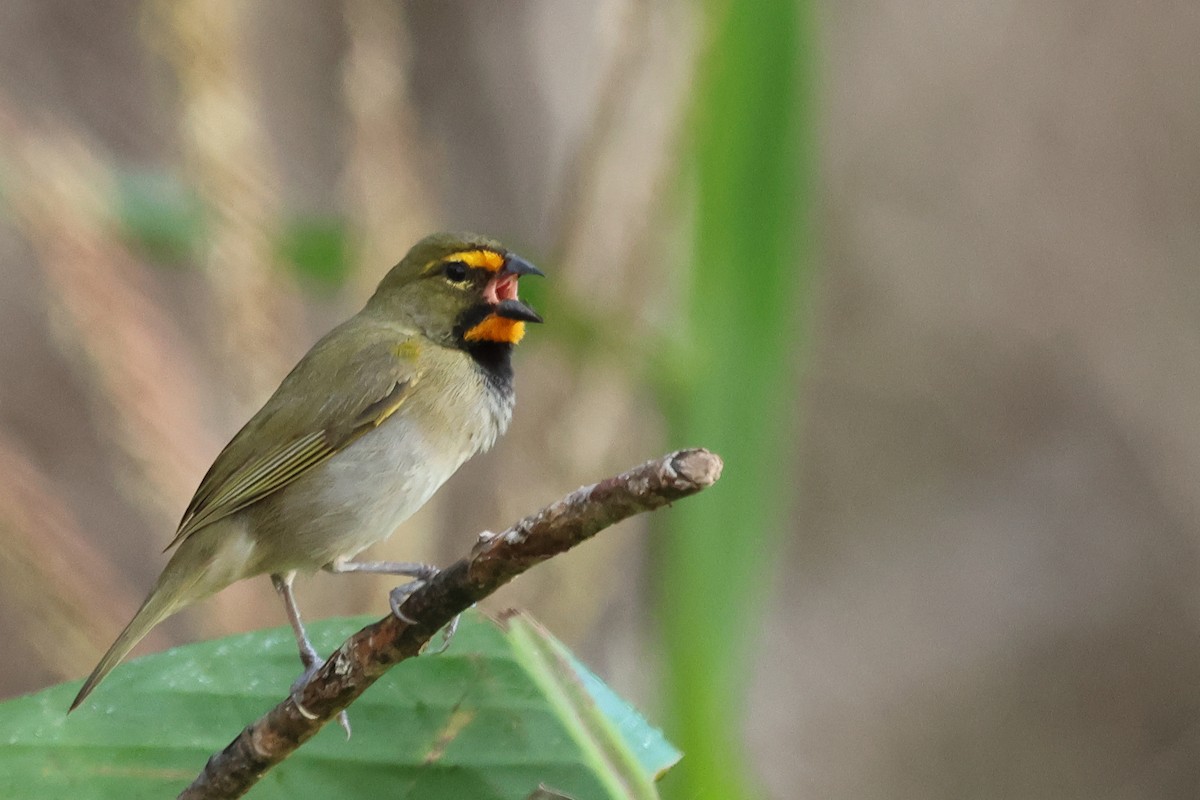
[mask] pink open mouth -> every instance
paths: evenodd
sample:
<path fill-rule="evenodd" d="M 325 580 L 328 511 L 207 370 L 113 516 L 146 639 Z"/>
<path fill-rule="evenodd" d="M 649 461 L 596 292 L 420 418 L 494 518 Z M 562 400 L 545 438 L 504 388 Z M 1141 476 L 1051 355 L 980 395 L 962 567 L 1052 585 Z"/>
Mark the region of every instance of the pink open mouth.
<path fill-rule="evenodd" d="M 489 304 L 496 305 L 506 300 L 518 300 L 518 274 L 502 272 L 491 279 L 485 287 L 483 297 Z"/>

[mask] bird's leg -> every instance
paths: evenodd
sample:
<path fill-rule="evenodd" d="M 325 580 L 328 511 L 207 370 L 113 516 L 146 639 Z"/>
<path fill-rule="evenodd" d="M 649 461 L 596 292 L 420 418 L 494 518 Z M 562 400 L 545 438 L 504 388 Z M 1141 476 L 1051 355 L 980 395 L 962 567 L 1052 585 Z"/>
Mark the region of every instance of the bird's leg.
<path fill-rule="evenodd" d="M 296 572 L 292 571 L 284 575 L 276 574 L 270 576 L 276 590 L 280 595 L 284 603 L 286 612 L 298 645 L 300 658 L 305 668 L 305 672 L 302 678 L 304 683 L 320 667 L 323 662 L 307 635 L 303 625 L 292 587 Z"/>
<path fill-rule="evenodd" d="M 402 612 L 403 602 L 415 591 L 439 573 L 439 569 L 431 565 L 413 562 L 400 562 L 382 561 L 358 562 L 345 559 L 338 559 L 324 566 L 327 571 L 336 574 L 344 574 L 355 573 L 401 575 L 413 577 L 417 579 L 393 588 L 389 594 L 389 604 L 394 615 L 401 620 L 411 625 L 417 623 Z M 434 653 L 441 653 L 447 649 L 460 621 L 457 614 L 445 629 L 443 635 L 443 643 Z"/>
<path fill-rule="evenodd" d="M 304 667 L 303 673 L 290 687 L 291 696 L 299 712 L 309 720 L 317 717 L 304 707 L 300 699 L 302 691 L 309 681 L 323 665 L 324 661 L 319 655 L 308 637 L 303 625 L 295 598 L 292 586 L 296 573 L 292 571 L 285 574 L 272 574 L 271 579 L 276 590 L 283 600 L 288 618 L 298 645 L 300 659 Z M 339 722 L 349 738 L 351 734 L 351 730 L 347 714 L 343 710 L 339 715 Z"/>
<path fill-rule="evenodd" d="M 421 581 L 426 581 L 437 575 L 439 570 L 436 566 L 414 562 L 403 562 L 381 561 L 359 562 L 346 559 L 338 559 L 324 566 L 325 570 L 335 574 L 358 573 L 400 575 L 413 577 Z"/>

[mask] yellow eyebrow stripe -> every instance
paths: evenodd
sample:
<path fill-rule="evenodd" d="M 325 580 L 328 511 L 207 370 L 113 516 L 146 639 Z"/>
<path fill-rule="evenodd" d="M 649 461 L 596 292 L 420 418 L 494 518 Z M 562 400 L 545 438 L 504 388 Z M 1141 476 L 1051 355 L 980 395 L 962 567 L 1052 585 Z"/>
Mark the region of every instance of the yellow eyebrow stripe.
<path fill-rule="evenodd" d="M 482 268 L 490 271 L 497 272 L 501 270 L 505 263 L 505 257 L 501 254 L 490 250 L 476 249 L 454 253 L 444 258 L 443 262 L 459 261 L 473 268 Z"/>

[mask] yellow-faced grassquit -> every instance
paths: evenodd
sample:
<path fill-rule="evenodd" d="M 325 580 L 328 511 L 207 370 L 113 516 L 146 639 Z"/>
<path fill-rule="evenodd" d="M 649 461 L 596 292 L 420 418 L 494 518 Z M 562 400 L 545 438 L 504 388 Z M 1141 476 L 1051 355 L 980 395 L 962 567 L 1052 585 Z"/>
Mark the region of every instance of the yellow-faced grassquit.
<path fill-rule="evenodd" d="M 73 710 L 154 626 L 173 613 L 246 577 L 269 574 L 286 605 L 308 675 L 321 663 L 302 626 L 291 588 L 299 572 L 369 572 L 428 577 L 436 570 L 416 563 L 352 561 L 356 554 L 387 536 L 420 507 L 471 455 L 488 449 L 508 427 L 514 404 L 511 350 L 523 338 L 525 323 L 542 319 L 517 297 L 518 277 L 542 272 L 495 241 L 478 235 L 441 233 L 424 238 L 385 276 L 363 309 L 318 341 L 284 379 L 278 389 L 218 455 L 187 507 L 171 546 L 176 549 L 144 603 L 86 680 L 72 704 Z M 391 595 L 396 613 L 405 595 L 403 586 Z"/>

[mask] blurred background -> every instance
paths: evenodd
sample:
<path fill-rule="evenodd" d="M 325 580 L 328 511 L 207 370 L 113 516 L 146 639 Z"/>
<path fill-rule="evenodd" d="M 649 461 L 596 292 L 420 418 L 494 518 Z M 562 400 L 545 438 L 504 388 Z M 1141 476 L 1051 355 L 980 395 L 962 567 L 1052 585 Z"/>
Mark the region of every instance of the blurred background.
<path fill-rule="evenodd" d="M 479 530 L 501 528 L 567 491 L 675 447 L 704 444 L 726 456 L 725 478 L 707 494 L 617 529 L 520 579 L 492 605 L 526 607 L 671 735 L 688 756 L 664 781 L 664 795 L 682 798 L 1193 798 L 1200 795 L 1200 492 L 1200 119 L 1200 5 L 1181 1 L 1140 7 L 1115 0 L 916 2 L 601 0 L 595 2 L 427 0 L 10 0 L 0 5 L 0 544 L 0 697 L 85 675 L 143 598 L 190 495 L 216 453 L 320 334 L 355 310 L 411 243 L 433 229 L 473 229 L 499 237 L 550 276 L 521 286 L 549 322 L 531 331 L 516 355 L 520 398 L 511 432 L 491 454 L 473 460 L 377 555 L 445 563 L 465 551 Z M 160 627 L 141 651 L 285 622 L 267 579 L 245 582 Z M 318 575 L 298 587 L 308 617 L 385 611 L 386 581 Z"/>

